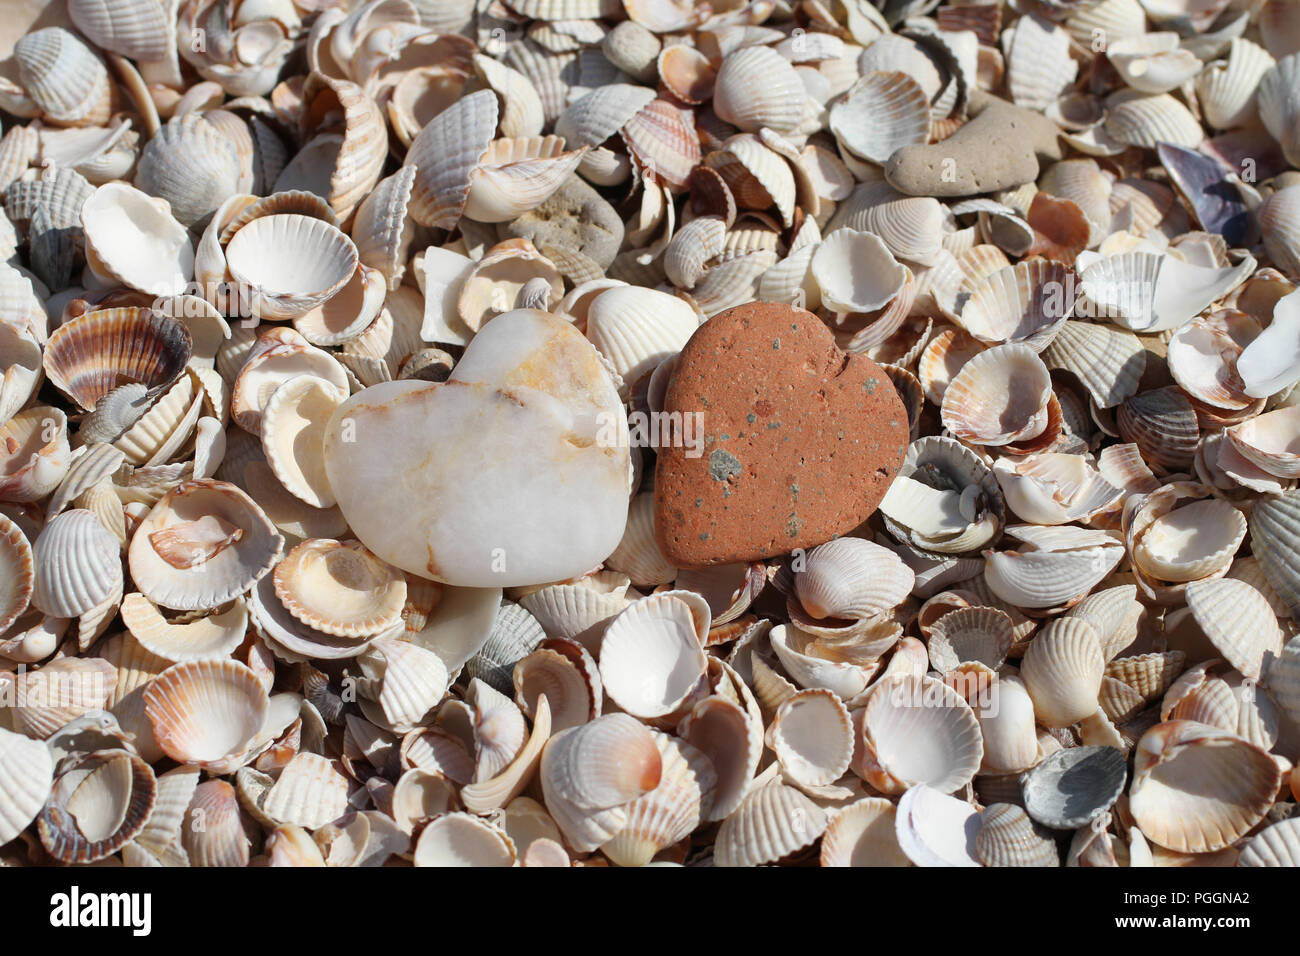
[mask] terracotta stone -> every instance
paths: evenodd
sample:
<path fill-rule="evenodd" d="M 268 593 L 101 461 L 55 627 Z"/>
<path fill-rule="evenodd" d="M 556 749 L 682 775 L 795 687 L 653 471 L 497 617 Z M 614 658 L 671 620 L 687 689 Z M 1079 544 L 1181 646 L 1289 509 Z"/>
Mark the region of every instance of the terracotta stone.
<path fill-rule="evenodd" d="M 902 464 L 909 438 L 907 413 L 885 372 L 866 356 L 841 352 L 823 321 L 809 312 L 783 304 L 752 303 L 718 314 L 699 328 L 685 346 L 666 394 L 665 413 L 698 413 L 696 436 L 703 433 L 703 454 L 696 442 L 661 442 L 655 474 L 655 528 L 660 547 L 674 566 L 688 568 L 767 558 L 825 542 L 856 527 L 873 513 Z"/>

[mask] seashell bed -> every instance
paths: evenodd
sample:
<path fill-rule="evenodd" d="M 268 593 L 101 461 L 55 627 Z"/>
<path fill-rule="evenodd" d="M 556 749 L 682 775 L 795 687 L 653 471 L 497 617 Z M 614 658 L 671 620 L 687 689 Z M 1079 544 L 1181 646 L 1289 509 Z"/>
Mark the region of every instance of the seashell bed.
<path fill-rule="evenodd" d="M 14 0 L 0 30 L 0 866 L 1295 866 L 1300 860 L 1300 3 L 1290 0 L 45 0 Z"/>

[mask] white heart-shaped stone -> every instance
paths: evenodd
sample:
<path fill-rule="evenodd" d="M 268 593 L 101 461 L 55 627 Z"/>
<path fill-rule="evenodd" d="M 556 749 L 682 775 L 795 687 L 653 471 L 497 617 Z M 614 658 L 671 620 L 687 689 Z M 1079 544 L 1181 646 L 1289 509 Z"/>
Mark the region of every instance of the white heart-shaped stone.
<path fill-rule="evenodd" d="M 458 586 L 507 588 L 573 578 L 594 568 L 617 547 L 624 530 L 631 487 L 626 413 L 613 381 L 593 346 L 571 325 L 545 312 L 517 309 L 494 318 L 475 336 L 447 382 L 397 381 L 371 386 L 348 399 L 334 412 L 326 432 L 324 453 L 327 476 L 339 506 L 358 539 L 380 558 L 415 575 Z"/>

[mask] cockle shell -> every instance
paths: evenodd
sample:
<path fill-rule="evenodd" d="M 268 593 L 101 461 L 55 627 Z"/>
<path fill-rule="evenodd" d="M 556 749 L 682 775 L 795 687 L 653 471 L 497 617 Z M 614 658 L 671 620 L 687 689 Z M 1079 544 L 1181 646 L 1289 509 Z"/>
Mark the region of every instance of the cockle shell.
<path fill-rule="evenodd" d="M 102 859 L 118 851 L 144 827 L 154 807 L 157 790 L 156 778 L 150 766 L 139 757 L 125 750 L 101 750 L 77 758 L 61 766 L 47 803 L 38 820 L 41 841 L 53 858 L 65 863 L 88 863 Z"/>
<path fill-rule="evenodd" d="M 668 591 L 657 594 L 632 604 L 609 623 L 601 644 L 600 661 L 602 683 L 607 693 L 626 711 L 640 718 L 660 717 L 672 712 L 687 700 L 704 672 L 705 656 L 702 647 L 702 636 L 707 633 L 710 617 L 707 604 L 694 593 Z"/>
<path fill-rule="evenodd" d="M 1233 734 L 1195 722 L 1174 720 L 1159 724 L 1143 735 L 1137 746 L 1133 778 L 1129 793 L 1129 809 L 1144 834 L 1158 844 L 1180 852 L 1211 852 L 1232 844 L 1261 820 L 1274 799 L 1280 779 L 1280 770 L 1267 753 Z"/>
<path fill-rule="evenodd" d="M 194 272 L 195 255 L 193 244 L 185 228 L 171 215 L 168 203 L 125 184 L 112 182 L 99 187 L 81 208 L 81 222 L 85 237 L 87 261 L 91 269 L 106 280 L 117 282 L 153 295 L 174 295 L 183 291 Z"/>
<path fill-rule="evenodd" d="M 905 792 L 897 805 L 896 832 L 899 844 L 905 854 L 918 866 L 979 866 L 976 850 L 976 839 L 980 826 L 979 812 L 969 804 L 921 783 Z"/>
<path fill-rule="evenodd" d="M 753 132 L 764 126 L 779 133 L 790 133 L 798 129 L 804 117 L 805 92 L 802 83 L 790 62 L 770 48 L 758 46 L 740 48 L 724 59 L 716 77 L 712 105 L 719 118 L 745 131 Z"/>
<path fill-rule="evenodd" d="M 169 756 L 181 763 L 193 763 L 217 773 L 231 772 L 245 762 L 247 749 L 259 736 L 269 705 L 266 691 L 250 668 L 235 661 L 227 660 L 199 661 L 173 665 L 147 686 L 144 692 L 145 708 L 159 744 Z"/>
<path fill-rule="evenodd" d="M 0 790 L 0 837 L 7 842 L 14 839 L 37 817 L 51 792 L 54 767 L 51 755 L 44 743 L 6 729 L 0 729 L 0 779 L 5 784 Z"/>
<path fill-rule="evenodd" d="M 887 793 L 898 793 L 917 784 L 929 785 L 945 793 L 960 789 L 974 777 L 984 756 L 978 720 L 971 708 L 951 687 L 930 678 L 887 677 L 874 686 L 862 719 L 864 750 L 861 769 L 854 768 L 875 787 Z"/>
<path fill-rule="evenodd" d="M 867 797 L 841 809 L 833 815 L 823 836 L 820 862 L 822 866 L 906 866 L 912 863 L 899 847 L 895 827 L 895 804 L 883 798 Z"/>
<path fill-rule="evenodd" d="M 1047 423 L 1047 404 L 1051 394 L 1051 382 L 1046 367 L 1032 349 L 1025 345 L 1014 344 L 997 346 L 980 353 L 965 364 L 944 393 L 942 411 L 945 426 L 958 437 L 974 444 L 1003 445 L 1040 435 Z"/>
<path fill-rule="evenodd" d="M 714 859 L 717 866 L 752 866 L 776 862 L 815 842 L 828 826 L 828 816 L 819 806 L 799 790 L 774 781 L 753 788 L 733 814 L 722 822 L 715 844 Z"/>
<path fill-rule="evenodd" d="M 1021 676 L 1033 700 L 1038 720 L 1047 726 L 1066 726 L 1082 719 L 1096 710 L 1098 693 L 1105 665 L 1099 638 L 1095 629 L 1081 619 L 1062 619 L 1054 621 L 1041 629 L 1030 644 L 1022 661 Z"/>

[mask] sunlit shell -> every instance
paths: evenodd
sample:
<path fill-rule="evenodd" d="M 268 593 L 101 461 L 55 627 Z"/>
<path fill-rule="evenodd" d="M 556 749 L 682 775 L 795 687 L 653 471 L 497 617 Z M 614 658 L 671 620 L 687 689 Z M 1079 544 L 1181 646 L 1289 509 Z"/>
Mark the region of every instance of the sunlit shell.
<path fill-rule="evenodd" d="M 915 865 L 926 867 L 949 866 L 980 866 L 976 849 L 976 840 L 980 826 L 979 812 L 974 806 L 921 783 L 908 790 L 899 801 L 896 816 L 896 832 L 899 845 Z"/>
<path fill-rule="evenodd" d="M 1300 825 L 1300 821 L 1284 820 L 1266 827 L 1247 840 L 1242 847 L 1238 865 L 1256 867 L 1291 867 L 1300 862 L 1300 833 L 1296 833 Z"/>
<path fill-rule="evenodd" d="M 1043 627 L 1030 644 L 1021 663 L 1021 676 L 1034 702 L 1036 716 L 1045 726 L 1066 726 L 1077 722 L 1095 711 L 1105 664 L 1097 631 L 1089 624 L 1079 619 L 1058 619 Z"/>
<path fill-rule="evenodd" d="M 1054 841 L 1043 833 L 1021 807 L 1006 803 L 996 803 L 988 806 L 981 815 L 981 825 L 976 840 L 976 854 L 983 866 L 1048 867 L 1060 867 L 1060 857 Z"/>
<path fill-rule="evenodd" d="M 618 866 L 644 866 L 660 851 L 684 838 L 698 826 L 711 805 L 716 779 L 710 760 L 688 742 L 654 731 L 655 742 L 660 751 L 662 762 L 660 782 L 655 789 L 639 797 L 624 807 L 627 820 L 618 833 L 601 847 L 602 852 Z"/>
<path fill-rule="evenodd" d="M 775 51 L 764 46 L 747 46 L 732 53 L 724 59 L 716 77 L 712 105 L 719 118 L 745 131 L 755 132 L 764 126 L 780 133 L 790 133 L 797 129 L 804 117 L 806 93 L 799 77 L 791 63 Z"/>
<path fill-rule="evenodd" d="M 1003 445 L 1040 435 L 1047 423 L 1047 404 L 1051 394 L 1051 382 L 1046 367 L 1032 349 L 1024 345 L 1001 345 L 979 353 L 963 366 L 944 393 L 942 411 L 945 426 L 958 437 L 973 444 Z"/>
<path fill-rule="evenodd" d="M 1157 143 L 1164 142 L 1194 148 L 1205 138 L 1200 124 L 1185 106 L 1168 93 L 1144 94 L 1133 91 L 1123 91 L 1110 96 L 1108 103 L 1109 109 L 1104 125 L 1107 134 L 1122 143 L 1154 149 Z"/>
<path fill-rule="evenodd" d="M 820 863 L 823 867 L 909 866 L 911 861 L 899 847 L 895 827 L 895 805 L 884 798 L 868 797 L 847 806 L 833 815 L 822 839 Z"/>
<path fill-rule="evenodd" d="M 144 692 L 145 709 L 158 742 L 167 755 L 181 763 L 193 763 L 217 773 L 231 772 L 244 761 L 246 749 L 254 742 L 262 728 L 269 706 L 267 693 L 256 676 L 248 667 L 232 660 L 190 662 L 174 665 L 149 684 Z"/>
<path fill-rule="evenodd" d="M 195 257 L 193 244 L 185 228 L 172 216 L 166 200 L 153 198 L 133 187 L 120 183 L 108 183 L 98 188 L 82 207 L 81 222 L 85 237 L 88 264 L 99 276 L 154 295 L 176 295 L 184 290 L 193 273 Z"/>
<path fill-rule="evenodd" d="M 857 620 L 885 613 L 902 602 L 911 591 L 915 575 L 898 557 L 887 549 L 860 538 L 844 537 L 814 548 L 795 567 L 795 589 L 804 610 L 814 617 Z"/>
<path fill-rule="evenodd" d="M 830 127 L 844 147 L 863 159 L 882 164 L 901 147 L 928 142 L 930 130 L 930 103 L 925 91 L 917 81 L 906 73 L 874 71 L 864 74 L 830 110 Z"/>
<path fill-rule="evenodd" d="M 1300 54 L 1294 53 L 1282 58 L 1267 72 L 1261 77 L 1256 95 L 1259 115 L 1265 126 L 1282 147 L 1284 154 L 1293 164 L 1300 153 L 1300 141 L 1295 124 L 1296 114 L 1296 91 L 1300 83 Z"/>
<path fill-rule="evenodd" d="M 1194 581 L 1187 586 L 1185 597 L 1197 624 L 1219 653 L 1242 675 L 1257 680 L 1270 660 L 1282 652 L 1283 636 L 1268 602 L 1255 588 L 1243 581 L 1223 578 L 1215 580 Z"/>
<path fill-rule="evenodd" d="M 262 446 L 268 464 L 285 488 L 307 504 L 317 508 L 328 508 L 336 503 L 322 464 L 324 430 L 330 416 L 342 401 L 342 396 L 328 382 L 310 375 L 301 375 L 288 380 L 273 391 L 262 412 L 261 421 Z"/>
<path fill-rule="evenodd" d="M 671 591 L 657 594 L 634 603 L 615 618 L 606 630 L 600 649 L 600 673 L 605 690 L 623 709 L 637 717 L 650 718 L 669 714 L 683 704 L 696 688 L 705 666 L 705 656 L 701 644 L 702 634 L 707 633 L 710 617 L 707 604 L 691 592 Z"/>
<path fill-rule="evenodd" d="M 818 285 L 823 305 L 838 312 L 868 312 L 884 307 L 901 291 L 907 279 L 907 268 L 896 261 L 880 238 L 868 232 L 840 229 L 830 234 L 817 248 L 811 259 L 811 272 Z"/>
<path fill-rule="evenodd" d="M 172 662 L 222 658 L 228 656 L 243 642 L 247 626 L 247 612 L 242 600 L 233 601 L 230 607 L 206 617 L 180 623 L 169 622 L 142 594 L 134 593 L 124 597 L 121 608 L 122 621 L 145 649 Z"/>
<path fill-rule="evenodd" d="M 1239 511 L 1223 500 L 1210 498 L 1171 508 L 1161 508 L 1144 524 L 1135 524 L 1130 533 L 1133 562 L 1145 573 L 1156 579 L 1172 582 L 1195 581 L 1227 567 L 1247 533 L 1246 519 Z M 1141 513 L 1135 521 L 1142 522 Z"/>
<path fill-rule="evenodd" d="M 52 857 L 64 863 L 89 863 L 105 858 L 123 847 L 144 827 L 154 807 L 158 787 L 153 771 L 141 758 L 125 750 L 100 750 L 61 765 L 48 801 L 38 820 L 38 828 L 43 844 Z"/>
<path fill-rule="evenodd" d="M 919 783 L 950 793 L 970 782 L 984 757 L 979 725 L 969 705 L 952 688 L 930 678 L 886 678 L 874 686 L 863 716 L 864 758 L 865 779 L 885 793 L 898 793 Z"/>
<path fill-rule="evenodd" d="M 228 483 L 207 479 L 182 483 L 162 497 L 134 533 L 128 553 L 132 577 L 140 591 L 155 604 L 180 610 L 209 609 L 227 602 L 248 589 L 272 568 L 282 552 L 283 538 L 255 502 L 240 489 Z"/>
<path fill-rule="evenodd" d="M 705 754 L 712 762 L 716 778 L 713 803 L 704 816 L 710 820 L 724 820 L 737 808 L 747 791 L 763 752 L 763 730 L 761 718 L 752 707 L 752 697 L 749 708 L 720 696 L 710 696 L 698 702 L 677 727 L 677 732 L 681 737 Z"/>
<path fill-rule="evenodd" d="M 793 781 L 806 786 L 822 786 L 837 780 L 848 768 L 853 754 L 854 744 L 848 711 L 840 700 L 828 690 L 803 690 L 782 703 L 767 731 L 767 740 L 785 771 Z"/>
<path fill-rule="evenodd" d="M 754 866 L 776 862 L 815 842 L 828 826 L 827 814 L 801 791 L 778 782 L 769 782 L 751 790 L 734 813 L 724 821 L 718 832 L 714 850 L 714 861 L 717 866 Z"/>
<path fill-rule="evenodd" d="M 626 805 L 657 787 L 662 776 L 663 760 L 652 732 L 627 715 L 611 714 L 554 735 L 545 747 L 539 772 L 546 804 L 569 844 L 580 852 L 590 852 L 614 836 L 627 823 Z"/>
<path fill-rule="evenodd" d="M 1223 848 L 1239 839 L 1264 817 L 1277 791 L 1281 774 L 1268 753 L 1225 731 L 1186 720 L 1161 723 L 1143 735 L 1137 746 L 1132 783 L 1129 790 L 1129 809 L 1144 834 L 1158 844 L 1180 852 L 1209 852 Z"/>
<path fill-rule="evenodd" d="M 295 214 L 275 214 L 255 219 L 236 233 L 225 250 L 232 276 L 248 286 L 252 301 L 248 304 L 255 314 L 270 318 L 295 318 L 322 304 L 341 290 L 356 270 L 358 255 L 352 240 L 342 231 L 322 220 Z"/>
<path fill-rule="evenodd" d="M 514 865 L 516 858 L 515 846 L 502 830 L 485 820 L 467 813 L 456 812 L 439 815 L 424 828 L 415 846 L 413 859 L 416 866 L 448 867 L 509 867 Z"/>
<path fill-rule="evenodd" d="M 965 330 L 980 340 L 988 343 L 1023 342 L 1039 353 L 1048 346 L 1073 312 L 1078 293 L 1073 271 L 1062 264 L 1035 259 L 1004 268 L 986 277 L 976 285 L 960 311 L 959 320 Z"/>
<path fill-rule="evenodd" d="M 339 637 L 364 638 L 389 630 L 399 621 L 407 592 L 405 576 L 399 571 L 383 563 L 357 542 L 310 538 L 293 548 L 274 568 L 275 594 L 291 614 L 309 627 Z"/>

